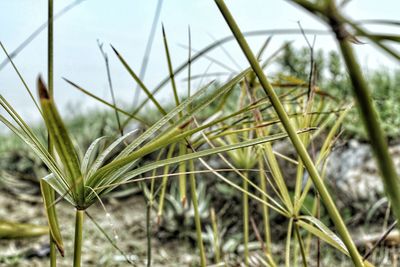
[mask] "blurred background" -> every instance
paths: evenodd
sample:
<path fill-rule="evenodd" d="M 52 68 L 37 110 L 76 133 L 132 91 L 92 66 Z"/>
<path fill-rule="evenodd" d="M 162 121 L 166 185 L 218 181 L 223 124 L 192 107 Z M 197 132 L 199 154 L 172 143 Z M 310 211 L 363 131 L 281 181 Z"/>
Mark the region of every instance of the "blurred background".
<path fill-rule="evenodd" d="M 105 66 L 97 42 L 104 43 L 104 49 L 109 55 L 111 73 L 118 104 L 128 106 L 134 102 L 132 93 L 136 88 L 136 84 L 123 68 L 109 46 L 110 43 L 121 53 L 135 71 L 139 74 L 157 7 L 160 3 L 156 0 L 149 1 L 127 0 L 110 1 L 104 0 L 89 0 L 77 1 L 55 1 L 55 14 L 68 6 L 74 6 L 55 21 L 55 95 L 57 103 L 65 110 L 66 105 L 78 105 L 87 108 L 98 104 L 67 84 L 61 77 L 66 77 L 106 100 L 111 98 L 108 88 Z M 192 48 L 196 51 L 203 48 L 217 40 L 232 35 L 212 0 L 193 0 L 189 1 L 169 0 L 161 3 L 160 16 L 156 24 L 156 30 L 144 81 L 149 88 L 156 86 L 168 73 L 167 64 L 162 41 L 161 22 L 165 27 L 175 68 L 187 60 L 188 29 L 190 25 L 192 37 Z M 307 45 L 300 33 L 298 22 L 306 29 L 326 30 L 325 26 L 314 18 L 286 1 L 264 0 L 251 0 L 251 6 L 247 0 L 226 1 L 243 31 L 278 29 L 291 29 L 298 30 L 298 34 L 274 35 L 267 52 L 275 51 L 285 41 L 293 41 L 293 47 L 303 47 Z M 47 1 L 43 0 L 0 0 L 0 39 L 10 54 L 15 49 L 47 19 Z M 30 87 L 34 88 L 36 78 L 39 73 L 46 75 L 47 49 L 47 38 L 45 29 L 16 56 L 15 62 Z M 0 60 L 3 64 L 0 73 L 0 91 L 17 109 L 27 120 L 38 119 L 37 113 L 30 112 L 33 106 L 10 64 L 4 65 L 5 55 L 0 52 Z M 370 1 L 353 0 L 346 7 L 346 12 L 356 20 L 369 19 L 398 19 L 400 4 L 398 0 Z M 355 47 L 364 70 L 385 68 L 389 69 L 398 68 L 395 62 L 385 54 L 376 52 L 375 48 L 367 43 Z M 218 47 L 208 54 L 238 71 L 248 66 L 236 43 L 231 41 L 224 46 L 225 51 Z M 203 74 L 206 70 L 211 73 L 227 71 L 216 64 L 211 64 L 205 57 L 193 64 L 193 74 Z M 336 43 L 330 35 L 319 35 L 316 40 L 315 49 L 323 48 L 327 51 L 336 49 Z M 259 49 L 268 35 L 247 38 L 254 49 Z M 393 33 L 397 29 L 393 27 L 369 25 L 369 28 L 384 33 Z M 169 90 L 168 86 L 160 92 L 159 98 L 169 102 L 168 96 L 162 92 Z M 176 80 L 182 83 L 187 73 L 183 72 Z M 271 75 L 274 71 L 273 64 L 268 70 Z M 199 79 L 192 86 L 198 85 Z M 394 7 L 389 10 L 386 6 Z"/>

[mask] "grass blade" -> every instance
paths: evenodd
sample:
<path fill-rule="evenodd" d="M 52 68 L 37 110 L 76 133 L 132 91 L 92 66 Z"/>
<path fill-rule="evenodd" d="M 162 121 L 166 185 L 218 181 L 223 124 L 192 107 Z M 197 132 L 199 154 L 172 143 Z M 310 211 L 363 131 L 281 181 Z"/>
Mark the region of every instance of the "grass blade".
<path fill-rule="evenodd" d="M 66 177 L 72 190 L 72 193 L 76 199 L 78 207 L 84 204 L 84 187 L 83 178 L 80 169 L 80 165 L 77 154 L 67 130 L 57 110 L 53 99 L 49 94 L 49 93 L 40 77 L 38 80 L 38 87 L 41 104 L 45 122 L 51 139 L 63 165 Z"/>
<path fill-rule="evenodd" d="M 62 238 L 55 209 L 55 205 L 52 204 L 55 200 L 54 190 L 43 180 L 40 180 L 40 184 L 42 196 L 44 201 L 46 215 L 47 217 L 49 227 L 53 242 L 55 242 L 56 245 L 62 256 L 64 256 L 64 250 Z"/>

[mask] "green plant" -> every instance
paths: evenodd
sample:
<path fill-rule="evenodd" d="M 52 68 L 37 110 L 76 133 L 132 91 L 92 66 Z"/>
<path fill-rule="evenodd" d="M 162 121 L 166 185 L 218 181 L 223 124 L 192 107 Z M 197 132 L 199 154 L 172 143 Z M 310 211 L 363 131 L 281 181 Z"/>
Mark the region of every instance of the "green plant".
<path fill-rule="evenodd" d="M 11 116 L 19 128 L 16 127 L 2 115 L 1 121 L 30 146 L 34 151 L 46 164 L 52 173 L 44 178 L 42 184 L 46 183 L 56 190 L 59 194 L 76 208 L 76 238 L 74 260 L 75 266 L 80 266 L 80 258 L 83 212 L 101 197 L 105 195 L 120 184 L 136 177 L 142 173 L 164 166 L 213 154 L 271 141 L 285 137 L 284 133 L 256 139 L 179 156 L 152 163 L 133 169 L 143 156 L 172 143 L 177 142 L 199 131 L 202 127 L 189 130 L 185 130 L 188 121 L 193 114 L 204 108 L 212 101 L 230 90 L 249 71 L 247 70 L 210 94 L 195 103 L 194 100 L 199 98 L 207 90 L 207 86 L 184 101 L 132 142 L 116 155 L 111 158 L 108 163 L 104 163 L 114 148 L 125 140 L 130 134 L 124 136 L 118 139 L 102 152 L 97 151 L 104 138 L 99 138 L 91 145 L 83 158 L 79 159 L 68 132 L 55 106 L 53 98 L 49 94 L 43 83 L 39 78 L 38 87 L 43 115 L 50 135 L 54 141 L 54 146 L 60 161 L 48 153 L 36 136 L 28 126 L 3 97 L 0 98 L 2 106 Z M 58 227 L 57 218 L 54 213 L 49 213 L 48 218 L 53 237 L 62 252 L 62 246 L 61 235 Z M 173 117 L 183 111 L 189 104 L 193 105 L 190 112 L 173 122 L 171 126 L 159 133 L 156 138 L 153 137 L 156 132 L 171 121 Z M 49 201 L 49 191 L 42 186 L 42 192 L 45 197 L 47 208 L 54 207 L 53 201 Z M 140 147 L 151 136 L 151 141 Z"/>
<path fill-rule="evenodd" d="M 290 122 L 289 118 L 277 96 L 267 79 L 263 71 L 243 36 L 235 21 L 223 1 L 216 0 L 216 2 L 237 40 L 252 67 L 258 78 L 266 94 L 269 98 L 292 142 L 311 177 L 315 186 L 318 191 L 325 206 L 332 219 L 356 266 L 363 266 L 362 259 L 350 236 L 346 227 L 332 199 L 311 159 L 298 135 L 297 135 L 293 126 Z"/>
<path fill-rule="evenodd" d="M 46 128 L 37 130 L 30 128 L 6 100 L 0 96 L 0 104 L 11 117 L 11 121 L 1 115 L 0 120 L 28 145 L 35 155 L 43 161 L 50 173 L 39 181 L 50 228 L 51 246 L 51 265 L 56 266 L 55 244 L 63 255 L 63 243 L 56 212 L 56 205 L 63 198 L 76 209 L 74 258 L 73 265 L 80 266 L 82 257 L 83 223 L 86 210 L 122 184 L 139 183 L 146 201 L 147 265 L 152 265 L 151 212 L 156 208 L 165 230 L 177 232 L 182 221 L 189 225 L 189 235 L 197 241 L 201 266 L 206 266 L 207 262 L 203 238 L 212 247 L 216 264 L 222 264 L 224 247 L 243 247 L 245 265 L 258 264 L 266 266 L 277 266 L 283 260 L 288 267 L 300 263 L 308 267 L 312 240 L 321 239 L 345 255 L 350 256 L 356 266 L 371 266 L 357 250 L 324 182 L 327 157 L 331 150 L 340 126 L 350 111 L 349 106 L 337 109 L 338 103 L 329 101 L 337 96 L 339 89 L 347 86 L 349 81 L 341 68 L 340 59 L 336 53 L 331 53 L 327 65 L 321 51 L 315 54 L 312 45 L 298 53 L 287 43 L 262 62 L 261 57 L 269 42 L 269 37 L 255 57 L 243 36 L 261 33 L 242 33 L 222 0 L 216 2 L 249 62 L 252 67 L 219 84 L 208 84 L 193 94 L 191 86 L 191 64 L 200 57 L 233 37 L 219 40 L 192 56 L 189 30 L 189 54 L 187 62 L 174 69 L 164 27 L 162 31 L 169 75 L 152 92 L 118 51 L 112 47 L 117 57 L 147 98 L 130 112 L 116 105 L 106 53 L 99 45 L 105 61 L 112 100 L 112 104 L 67 79 L 70 85 L 111 108 L 116 122 L 112 120 L 111 138 L 106 137 L 101 124 L 99 133 L 90 127 L 82 141 L 85 152 L 79 150 L 72 136 L 76 126 L 66 125 L 58 112 L 53 96 L 53 1 L 49 0 L 48 63 L 48 89 L 40 78 L 38 82 L 40 107 L 12 61 L 13 66 L 44 119 Z M 357 35 L 369 38 L 397 59 L 397 54 L 381 41 L 395 38 L 366 34 L 362 28 L 341 16 L 331 0 L 323 4 L 307 1 L 293 0 L 328 22 L 337 35 L 354 86 L 366 117 L 372 115 L 372 122 L 367 122 L 377 156 L 381 161 L 381 168 L 387 167 L 384 181 L 395 204 L 398 184 L 388 155 L 382 131 L 374 129 L 379 123 L 371 106 L 367 88 L 345 36 L 343 22 L 352 27 Z M 211 199 L 200 176 L 202 172 L 210 173 L 239 192 L 242 198 L 242 230 L 237 234 L 227 227 L 217 227 L 225 218 L 216 218 L 212 211 L 211 225 L 204 234 L 204 219 L 208 214 Z M 281 260 L 271 249 L 271 213 L 287 222 L 285 256 Z M 288 135 L 297 153 L 298 158 L 290 158 L 275 152 L 271 143 Z M 388 77 L 378 74 L 370 79 L 381 87 L 375 94 L 379 101 L 391 94 L 393 85 Z M 166 83 L 171 83 L 174 104 L 166 109 L 154 96 Z M 279 61 L 284 68 L 274 81 L 270 82 L 264 74 L 265 68 L 282 51 Z M 174 76 L 188 68 L 188 95 L 181 98 Z M 291 186 L 280 165 L 279 158 L 290 162 L 297 171 Z M 340 237 L 340 238 L 320 220 L 320 198 Z M 140 122 L 145 129 L 143 134 L 124 133 L 125 127 L 132 119 Z M 249 224 L 254 206 L 260 207 L 263 237 L 254 222 L 251 229 Z M 392 117 L 393 102 L 378 102 L 383 117 Z M 308 153 L 308 149 L 314 149 L 314 140 L 324 134 L 318 153 Z M 214 158 L 226 165 L 227 169 L 213 168 L 211 162 Z M 250 244 L 259 243 L 262 253 L 250 253 Z M 155 105 L 154 116 L 144 106 L 149 100 Z M 327 67 L 329 71 L 329 81 L 322 80 Z M 336 88 L 327 93 L 324 88 Z M 199 170 L 203 165 L 208 171 Z M 177 181 L 170 181 L 176 175 Z M 151 173 L 149 177 L 142 176 Z"/>
<path fill-rule="evenodd" d="M 379 117 L 383 129 L 388 137 L 395 140 L 399 135 L 399 131 L 400 125 L 396 114 L 398 113 L 398 93 L 396 89 L 399 87 L 399 71 L 384 68 L 379 70 L 369 70 L 365 75 L 367 81 L 371 89 L 371 96 L 375 103 L 375 107 Z M 351 82 L 345 68 L 343 61 L 340 56 L 336 51 L 330 51 L 328 54 L 318 51 L 315 61 L 317 68 L 316 79 L 318 82 L 318 87 L 330 96 L 340 103 L 340 99 L 348 98 L 352 98 Z M 310 53 L 308 49 L 304 48 L 299 49 L 293 48 L 291 44 L 287 44 L 275 63 L 278 67 L 281 78 L 293 79 L 296 77 L 306 81 L 310 69 L 308 65 Z M 354 137 L 358 139 L 366 139 L 368 138 L 355 108 L 344 121 L 343 126 L 346 130 L 343 135 L 350 137 Z"/>
<path fill-rule="evenodd" d="M 331 0 L 321 3 L 317 3 L 301 0 L 292 1 L 321 19 L 329 25 L 334 33 L 337 41 L 339 45 L 342 56 L 347 68 L 353 88 L 353 92 L 357 100 L 362 120 L 368 134 L 372 149 L 375 155 L 380 170 L 387 195 L 392 204 L 392 208 L 397 218 L 400 218 L 400 180 L 396 172 L 393 161 L 389 153 L 385 132 L 383 130 L 377 114 L 372 100 L 369 86 L 365 79 L 354 53 L 351 43 L 357 41 L 346 28 L 346 25 L 350 27 L 356 32 L 368 39 L 387 53 L 397 60 L 400 60 L 399 54 L 384 43 L 385 40 L 397 42 L 399 40 L 390 38 L 390 36 L 384 36 L 380 38 L 371 34 L 342 14 L 341 10 L 337 6 L 335 1 Z"/>

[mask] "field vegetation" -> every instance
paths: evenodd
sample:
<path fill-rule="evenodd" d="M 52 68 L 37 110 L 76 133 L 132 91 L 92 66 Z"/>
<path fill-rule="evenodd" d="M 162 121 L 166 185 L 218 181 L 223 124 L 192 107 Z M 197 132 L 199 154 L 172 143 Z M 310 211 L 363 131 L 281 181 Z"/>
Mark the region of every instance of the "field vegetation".
<path fill-rule="evenodd" d="M 188 31 L 188 59 L 176 68 L 166 30 L 162 31 L 169 75 L 154 88 L 149 88 L 118 48 L 111 46 L 112 54 L 106 55 L 103 45 L 99 44 L 107 71 L 111 100 L 103 99 L 92 93 L 94 89 L 85 87 L 85 81 L 64 80 L 72 88 L 104 105 L 104 109 L 75 114 L 66 118 L 60 115 L 54 94 L 53 51 L 53 0 L 49 0 L 48 41 L 48 72 L 46 78 L 38 76 L 36 89 L 28 87 L 6 48 L 1 46 L 21 81 L 21 91 L 30 95 L 34 109 L 42 119 L 36 126 L 28 124 L 8 100 L 0 95 L 0 104 L 6 115 L 0 115 L 1 123 L 10 130 L 0 136 L 0 214 L 0 251 L 0 266 L 217 266 L 398 266 L 400 239 L 396 224 L 400 216 L 400 182 L 389 146 L 398 143 L 400 133 L 399 70 L 383 69 L 364 72 L 355 56 L 354 47 L 367 40 L 398 63 L 400 56 L 388 43 L 399 43 L 399 36 L 369 32 L 362 23 L 353 20 L 342 12 L 342 6 L 333 0 L 320 1 L 292 0 L 293 4 L 317 17 L 330 28 L 338 44 L 338 51 L 314 50 L 315 38 L 306 34 L 299 23 L 298 33 L 305 38 L 307 46 L 300 49 L 286 42 L 277 51 L 270 51 L 270 35 L 256 52 L 250 48 L 243 33 L 223 0 L 214 0 L 234 37 L 220 40 L 194 53 Z M 327 170 L 331 152 L 352 138 L 370 146 L 384 189 L 383 201 L 373 211 L 346 209 L 327 178 Z M 194 87 L 192 65 L 214 48 L 223 46 L 226 41 L 237 42 L 250 65 L 238 73 Z M 116 57 L 146 98 L 134 106 L 117 104 L 108 62 L 110 56 Z M 169 91 L 170 102 L 160 102 L 156 93 L 161 89 Z M 363 232 L 377 233 L 377 237 L 366 240 L 360 237 Z M 183 75 L 188 83 L 182 88 L 176 80 Z M 272 76 L 265 69 L 272 65 L 276 71 Z M 284 151 L 277 149 L 282 144 L 289 148 Z M 387 24 L 395 24 L 399 22 L 382 21 Z"/>

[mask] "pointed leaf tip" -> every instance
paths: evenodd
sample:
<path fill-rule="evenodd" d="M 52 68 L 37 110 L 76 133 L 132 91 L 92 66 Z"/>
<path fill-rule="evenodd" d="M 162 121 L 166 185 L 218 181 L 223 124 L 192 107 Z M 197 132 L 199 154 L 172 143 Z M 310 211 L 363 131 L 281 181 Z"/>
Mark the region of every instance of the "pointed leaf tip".
<path fill-rule="evenodd" d="M 41 99 L 50 99 L 50 97 L 46 86 L 40 74 L 37 80 L 38 90 L 40 100 Z"/>
<path fill-rule="evenodd" d="M 163 37 L 167 36 L 166 35 L 164 23 L 162 21 L 161 25 Z"/>
<path fill-rule="evenodd" d="M 110 44 L 111 47 L 117 56 L 121 56 L 120 55 L 117 50 L 116 50 L 112 44 Z"/>

